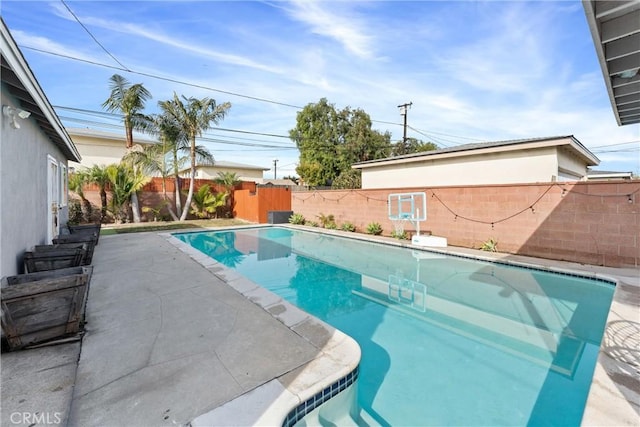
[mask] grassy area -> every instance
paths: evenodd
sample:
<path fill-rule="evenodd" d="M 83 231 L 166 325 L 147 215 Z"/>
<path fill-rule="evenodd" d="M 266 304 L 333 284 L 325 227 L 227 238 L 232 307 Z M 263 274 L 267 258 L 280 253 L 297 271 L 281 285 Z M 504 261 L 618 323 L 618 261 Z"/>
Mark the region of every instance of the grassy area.
<path fill-rule="evenodd" d="M 129 223 L 127 224 L 103 224 L 101 230 L 101 236 L 128 233 L 159 231 L 187 229 L 202 228 L 210 228 L 223 227 L 237 225 L 247 225 L 246 221 L 231 219 L 212 219 L 210 220 L 192 220 L 184 221 L 162 222 Z"/>

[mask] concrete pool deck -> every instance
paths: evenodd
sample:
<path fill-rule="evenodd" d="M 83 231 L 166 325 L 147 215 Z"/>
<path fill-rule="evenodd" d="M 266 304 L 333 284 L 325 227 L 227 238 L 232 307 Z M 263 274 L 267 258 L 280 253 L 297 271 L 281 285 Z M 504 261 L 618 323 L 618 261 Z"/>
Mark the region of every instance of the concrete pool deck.
<path fill-rule="evenodd" d="M 359 361 L 359 349 L 350 338 L 290 305 L 166 234 L 138 233 L 102 237 L 94 255 L 94 269 L 89 296 L 86 332 L 82 342 L 2 354 L 2 425 L 29 425 L 33 419 L 25 420 L 25 414 L 46 414 L 50 420 L 74 426 L 251 425 L 279 425 L 290 410 L 326 385 L 350 372 Z M 452 248 L 448 252 L 577 272 L 618 281 L 582 425 L 637 425 L 640 418 L 640 362 L 638 354 L 640 334 L 640 269 L 616 269 Z"/>

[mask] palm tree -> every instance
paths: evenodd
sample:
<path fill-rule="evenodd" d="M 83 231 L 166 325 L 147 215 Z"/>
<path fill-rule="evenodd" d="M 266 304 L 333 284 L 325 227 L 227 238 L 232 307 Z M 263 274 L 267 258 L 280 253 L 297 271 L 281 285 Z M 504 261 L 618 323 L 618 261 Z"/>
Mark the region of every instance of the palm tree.
<path fill-rule="evenodd" d="M 140 83 L 132 85 L 127 79 L 115 73 L 110 79 L 110 86 L 111 92 L 109 98 L 101 105 L 109 112 L 118 112 L 122 113 L 126 136 L 126 148 L 129 149 L 133 147 L 133 129 L 145 130 L 150 124 L 149 117 L 141 113 L 145 106 L 145 102 L 152 97 L 150 92 Z"/>
<path fill-rule="evenodd" d="M 185 207 L 182 212 L 180 220 L 185 220 L 192 200 L 194 189 L 194 183 L 197 163 L 196 148 L 196 137 L 201 136 L 202 132 L 208 130 L 211 123 L 218 124 L 223 119 L 231 105 L 230 103 L 217 104 L 215 100 L 206 97 L 201 99 L 191 97 L 187 98 L 182 95 L 182 101 L 174 91 L 174 96 L 172 100 L 162 101 L 159 104 L 165 114 L 173 120 L 180 128 L 190 145 L 190 182 L 189 189 L 185 203 Z"/>
<path fill-rule="evenodd" d="M 198 191 L 194 192 L 193 198 L 192 207 L 190 212 L 199 218 L 208 218 L 213 214 L 217 219 L 217 210 L 226 204 L 227 193 L 212 193 L 209 185 L 205 184 L 200 187 Z"/>
<path fill-rule="evenodd" d="M 109 183 L 109 177 L 107 174 L 107 167 L 103 165 L 94 165 L 87 171 L 88 177 L 87 176 L 88 182 L 98 185 L 101 203 L 101 214 L 100 221 L 104 222 L 107 216 L 107 197 L 106 188 Z"/>
<path fill-rule="evenodd" d="M 169 213 L 174 221 L 179 220 L 168 199 L 166 188 L 166 180 L 170 172 L 167 163 L 167 151 L 171 148 L 161 140 L 161 143 L 147 146 L 142 151 L 130 151 L 123 157 L 123 161 L 131 166 L 140 170 L 149 175 L 160 175 L 162 180 L 162 191 L 164 203 Z M 142 211 L 148 210 L 152 208 L 143 207 Z"/>
<path fill-rule="evenodd" d="M 171 174 L 174 178 L 175 190 L 175 201 L 176 211 L 178 216 L 182 216 L 182 203 L 180 189 L 180 174 L 189 158 L 191 148 L 189 142 L 182 131 L 182 126 L 169 114 L 164 109 L 167 105 L 159 101 L 159 107 L 163 110 L 162 114 L 154 116 L 154 125 L 152 131 L 159 139 L 161 143 L 159 149 L 163 154 L 162 159 L 163 165 L 163 193 L 165 190 L 165 178 Z M 196 160 L 198 165 L 214 165 L 214 160 L 213 156 L 203 145 L 196 145 L 195 149 L 196 153 Z M 170 212 L 175 221 L 178 217 L 170 210 Z"/>
<path fill-rule="evenodd" d="M 110 79 L 110 88 L 111 92 L 109 98 L 101 105 L 109 112 L 118 112 L 122 113 L 126 136 L 126 149 L 130 151 L 133 147 L 133 129 L 143 130 L 149 127 L 150 123 L 150 118 L 140 112 L 144 109 L 146 100 L 151 99 L 151 93 L 140 83 L 132 84 L 125 78 L 115 73 Z M 137 194 L 131 194 L 132 210 L 134 218 L 134 222 L 140 222 L 140 215 Z"/>
<path fill-rule="evenodd" d="M 229 196 L 229 211 L 232 218 L 234 217 L 234 205 L 233 192 L 234 188 L 237 184 L 241 182 L 240 178 L 236 173 L 232 172 L 218 172 L 218 176 L 215 181 L 219 184 L 223 185 L 226 191 L 227 196 Z"/>
<path fill-rule="evenodd" d="M 135 170 L 125 163 L 113 164 L 106 167 L 106 173 L 109 179 L 111 185 L 112 197 L 111 201 L 112 211 L 117 222 L 125 222 L 128 218 L 127 207 L 133 193 L 140 190 L 150 179 L 140 172 Z"/>
<path fill-rule="evenodd" d="M 88 221 L 91 217 L 92 209 L 91 203 L 87 200 L 84 194 L 84 186 L 91 181 L 89 179 L 89 174 L 85 167 L 81 170 L 79 170 L 69 175 L 68 185 L 70 190 L 76 193 L 80 198 L 82 202 L 82 216 L 84 221 Z"/>

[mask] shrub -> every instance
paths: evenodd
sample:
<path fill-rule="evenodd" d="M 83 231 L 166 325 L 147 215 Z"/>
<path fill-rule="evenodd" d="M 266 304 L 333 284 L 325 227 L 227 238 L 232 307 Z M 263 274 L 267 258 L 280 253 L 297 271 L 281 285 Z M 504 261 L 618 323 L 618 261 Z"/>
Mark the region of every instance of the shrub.
<path fill-rule="evenodd" d="M 319 213 L 321 214 L 317 216 L 323 228 L 331 228 L 327 226 L 332 223 L 335 224 L 335 219 L 333 214 L 326 215 L 322 213 Z"/>
<path fill-rule="evenodd" d="M 306 223 L 308 226 L 315 227 L 319 227 L 319 223 L 318 223 L 314 221 L 309 221 Z"/>
<path fill-rule="evenodd" d="M 329 229 L 337 229 L 338 227 L 336 223 L 334 222 L 330 222 L 326 224 L 325 223 L 324 228 Z"/>
<path fill-rule="evenodd" d="M 408 232 L 404 231 L 399 232 L 394 230 L 394 231 L 391 232 L 391 237 L 396 238 L 402 240 L 408 240 L 409 238 Z"/>
<path fill-rule="evenodd" d="M 493 252 L 497 252 L 498 248 L 498 242 L 497 240 L 493 238 L 489 238 L 487 241 L 483 242 L 481 246 L 480 247 L 481 250 L 486 251 Z"/>
<path fill-rule="evenodd" d="M 289 223 L 299 225 L 304 225 L 306 221 L 303 215 L 298 213 L 294 213 L 289 219 Z"/>
<path fill-rule="evenodd" d="M 355 232 L 356 230 L 356 229 L 355 225 L 349 222 L 344 222 L 340 228 L 344 231 Z"/>
<path fill-rule="evenodd" d="M 367 225 L 366 232 L 373 235 L 378 235 L 382 234 L 383 230 L 380 224 L 376 222 L 374 222 Z"/>
<path fill-rule="evenodd" d="M 80 200 L 73 198 L 69 199 L 69 204 L 68 223 L 71 225 L 76 225 L 80 224 L 83 220 L 82 202 Z"/>

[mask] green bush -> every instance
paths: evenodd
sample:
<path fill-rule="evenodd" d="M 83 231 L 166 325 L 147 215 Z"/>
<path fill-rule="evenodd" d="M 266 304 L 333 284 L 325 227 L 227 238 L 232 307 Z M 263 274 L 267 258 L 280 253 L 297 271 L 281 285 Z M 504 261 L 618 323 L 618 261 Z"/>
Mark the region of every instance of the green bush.
<path fill-rule="evenodd" d="M 289 219 L 289 223 L 297 225 L 304 225 L 306 221 L 303 215 L 298 213 L 294 213 Z"/>
<path fill-rule="evenodd" d="M 396 238 L 402 240 L 408 240 L 409 238 L 409 236 L 407 232 L 406 231 L 398 232 L 394 230 L 394 231 L 391 232 L 391 237 Z"/>
<path fill-rule="evenodd" d="M 481 244 L 480 248 L 481 250 L 486 251 L 493 252 L 497 252 L 498 250 L 498 242 L 495 238 L 491 238 Z"/>
<path fill-rule="evenodd" d="M 356 230 L 356 229 L 355 225 L 349 222 L 344 222 L 340 228 L 344 231 L 355 232 Z"/>
<path fill-rule="evenodd" d="M 334 222 L 330 222 L 326 224 L 325 223 L 324 228 L 329 229 L 337 229 L 338 227 L 336 223 Z"/>
<path fill-rule="evenodd" d="M 322 213 L 319 213 L 321 214 L 317 216 L 323 228 L 330 228 L 329 225 L 333 223 L 334 225 L 335 223 L 335 219 L 333 214 L 326 215 Z"/>
<path fill-rule="evenodd" d="M 305 224 L 312 227 L 319 227 L 319 223 L 314 221 L 309 221 Z"/>
<path fill-rule="evenodd" d="M 68 224 L 73 225 L 78 225 L 83 221 L 82 202 L 77 199 L 73 198 L 69 200 Z"/>
<path fill-rule="evenodd" d="M 368 224 L 366 228 L 366 232 L 369 234 L 376 235 L 381 235 L 383 231 L 383 230 L 380 224 L 376 222 L 375 222 Z"/>

